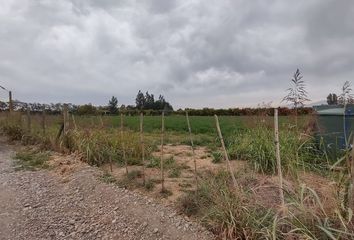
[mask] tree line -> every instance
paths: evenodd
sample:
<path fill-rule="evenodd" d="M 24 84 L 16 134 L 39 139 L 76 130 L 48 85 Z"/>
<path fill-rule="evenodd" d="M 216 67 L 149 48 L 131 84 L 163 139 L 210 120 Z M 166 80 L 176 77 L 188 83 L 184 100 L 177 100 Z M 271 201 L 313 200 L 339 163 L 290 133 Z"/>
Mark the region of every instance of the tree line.
<path fill-rule="evenodd" d="M 145 115 L 160 115 L 164 108 L 156 109 L 151 109 L 143 108 L 132 105 L 125 106 L 125 105 L 118 106 L 118 101 L 115 97 L 111 97 L 107 106 L 95 106 L 91 104 L 78 105 L 72 104 L 67 104 L 69 112 L 80 115 L 92 115 L 115 114 L 122 112 L 128 115 L 138 115 L 142 110 Z M 218 109 L 210 108 L 194 109 L 190 108 L 166 111 L 166 114 L 173 114 L 184 115 L 187 110 L 190 116 L 211 116 L 216 115 L 235 116 L 267 115 L 271 116 L 274 111 L 272 107 L 263 107 L 259 106 L 254 108 L 238 108 Z M 27 111 L 27 106 L 32 113 L 41 112 L 44 110 L 49 114 L 59 114 L 63 111 L 64 103 L 58 103 L 45 104 L 37 103 L 23 103 L 16 101 L 14 103 L 14 109 L 17 111 L 23 112 Z M 283 116 L 293 115 L 295 110 L 293 108 L 281 107 L 279 110 L 279 114 Z M 298 114 L 301 115 L 311 114 L 314 110 L 308 107 L 298 108 Z M 8 103 L 0 102 L 0 111 L 8 111 Z"/>
<path fill-rule="evenodd" d="M 156 101 L 154 95 L 155 94 L 151 94 L 147 91 L 144 95 L 140 89 L 135 99 L 135 105 L 124 105 L 118 106 L 118 100 L 116 96 L 112 96 L 107 105 L 103 106 L 95 106 L 90 103 L 82 105 L 78 105 L 70 103 L 52 103 L 48 104 L 34 103 L 26 103 L 21 101 L 15 100 L 13 102 L 13 110 L 23 112 L 28 110 L 32 112 L 40 112 L 44 110 L 48 113 L 57 114 L 61 113 L 65 105 L 67 105 L 69 112 L 80 115 L 87 115 L 110 114 L 116 114 L 120 112 L 124 112 L 132 114 L 136 113 L 140 113 L 141 111 L 145 111 L 149 113 L 154 114 L 158 113 L 162 111 L 169 112 L 173 112 L 173 108 L 171 104 L 167 101 L 163 95 L 159 95 L 158 99 Z M 0 101 L 0 111 L 9 111 L 9 103 L 7 102 Z"/>

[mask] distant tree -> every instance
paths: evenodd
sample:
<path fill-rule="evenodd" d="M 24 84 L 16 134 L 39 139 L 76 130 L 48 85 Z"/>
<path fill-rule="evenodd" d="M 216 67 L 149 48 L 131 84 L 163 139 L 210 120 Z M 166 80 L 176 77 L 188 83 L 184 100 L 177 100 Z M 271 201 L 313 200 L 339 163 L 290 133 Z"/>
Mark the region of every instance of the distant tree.
<path fill-rule="evenodd" d="M 143 93 L 142 94 L 141 90 L 139 90 L 138 94 L 137 94 L 135 102 L 136 102 L 136 108 L 139 109 L 143 109 L 145 105 L 145 97 Z"/>
<path fill-rule="evenodd" d="M 91 104 L 87 104 L 79 106 L 77 111 L 79 115 L 93 115 L 97 113 L 97 111 L 96 107 Z"/>
<path fill-rule="evenodd" d="M 144 109 L 154 109 L 154 102 L 155 104 L 154 96 L 153 94 L 149 94 L 148 90 L 145 95 L 145 102 Z"/>
<path fill-rule="evenodd" d="M 8 104 L 5 102 L 0 101 L 0 110 L 3 111 L 7 110 L 8 108 Z"/>
<path fill-rule="evenodd" d="M 115 96 L 111 96 L 113 97 L 109 100 L 108 107 L 108 109 L 111 114 L 116 114 L 118 111 L 118 101 L 116 97 Z"/>
<path fill-rule="evenodd" d="M 156 101 L 154 105 L 155 105 L 155 110 L 174 111 L 173 110 L 173 108 L 170 103 L 166 101 L 163 95 L 159 95 L 159 99 Z"/>
<path fill-rule="evenodd" d="M 338 98 L 336 94 L 334 93 L 330 93 L 327 97 L 327 101 L 328 105 L 337 105 L 338 103 Z"/>

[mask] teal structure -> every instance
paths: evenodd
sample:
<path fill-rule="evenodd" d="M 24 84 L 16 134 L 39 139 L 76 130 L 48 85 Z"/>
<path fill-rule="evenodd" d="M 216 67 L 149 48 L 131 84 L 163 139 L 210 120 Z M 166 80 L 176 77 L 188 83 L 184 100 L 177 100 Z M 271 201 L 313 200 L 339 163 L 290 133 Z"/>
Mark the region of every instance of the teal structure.
<path fill-rule="evenodd" d="M 354 105 L 346 105 L 345 112 L 343 105 L 323 105 L 314 107 L 317 115 L 317 124 L 318 130 L 316 136 L 317 141 L 319 142 L 321 147 L 325 148 L 326 151 L 330 157 L 336 158 L 347 149 L 351 146 L 349 139 L 354 129 Z"/>

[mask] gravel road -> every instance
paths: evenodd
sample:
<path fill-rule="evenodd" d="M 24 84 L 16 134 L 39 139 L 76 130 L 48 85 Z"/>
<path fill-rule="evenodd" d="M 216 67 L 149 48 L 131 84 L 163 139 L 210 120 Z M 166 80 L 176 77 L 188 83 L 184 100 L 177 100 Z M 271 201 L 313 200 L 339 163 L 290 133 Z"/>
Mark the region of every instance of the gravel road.
<path fill-rule="evenodd" d="M 212 235 L 199 226 L 176 214 L 173 209 L 159 204 L 152 199 L 118 187 L 114 185 L 101 182 L 98 177 L 101 173 L 99 169 L 82 164 L 65 179 L 61 178 L 54 170 L 26 171 L 15 171 L 12 156 L 14 152 L 13 147 L 7 145 L 4 140 L 0 140 L 0 239 L 24 239 L 28 240 L 37 239 L 168 239 L 213 239 Z"/>

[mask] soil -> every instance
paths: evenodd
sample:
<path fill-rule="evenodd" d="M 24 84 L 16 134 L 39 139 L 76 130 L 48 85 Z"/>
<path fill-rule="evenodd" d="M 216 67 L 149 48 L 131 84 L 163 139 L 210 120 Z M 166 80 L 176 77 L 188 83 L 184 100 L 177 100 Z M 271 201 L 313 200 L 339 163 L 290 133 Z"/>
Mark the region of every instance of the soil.
<path fill-rule="evenodd" d="M 149 191 L 139 188 L 132 188 L 133 190 L 157 199 L 164 204 L 170 205 L 174 205 L 181 196 L 187 191 L 195 190 L 196 184 L 194 174 L 194 157 L 196 161 L 198 175 L 202 174 L 205 172 L 216 172 L 223 169 L 227 169 L 226 163 L 223 161 L 220 163 L 213 163 L 211 154 L 207 147 L 195 147 L 195 158 L 192 154 L 191 147 L 187 145 L 164 145 L 164 159 L 173 158 L 177 164 L 177 165 L 181 167 L 181 175 L 177 177 L 170 177 L 170 169 L 165 169 L 165 188 L 173 194 L 161 197 L 161 183 L 160 185 L 161 175 L 159 167 L 155 168 L 145 168 L 146 179 L 156 183 L 153 190 Z M 124 179 L 126 176 L 126 172 L 125 167 L 119 167 L 113 164 L 113 172 L 110 171 L 110 165 L 108 164 L 102 167 L 103 169 L 111 174 L 116 178 L 120 180 Z M 246 161 L 231 161 L 232 168 L 241 171 L 246 167 Z M 138 171 L 142 172 L 142 166 L 129 166 L 127 171 Z M 160 150 L 158 150 L 151 155 L 159 160 L 161 155 Z M 143 182 L 141 177 L 136 180 L 141 186 Z"/>
<path fill-rule="evenodd" d="M 194 175 L 194 160 L 190 146 L 186 145 L 164 145 L 164 159 L 168 159 L 172 157 L 179 166 L 188 166 L 183 168 L 180 176 L 176 178 L 169 177 L 168 168 L 165 173 L 165 187 L 173 194 L 168 196 L 161 196 L 161 186 L 160 181 L 161 177 L 160 168 L 145 168 L 147 179 L 153 180 L 156 184 L 155 188 L 151 191 L 147 191 L 141 187 L 131 187 L 135 192 L 143 194 L 153 198 L 166 205 L 175 206 L 178 202 L 178 198 L 182 196 L 185 192 L 195 190 L 196 186 Z M 277 176 L 255 173 L 245 161 L 235 160 L 230 160 L 231 167 L 236 174 L 237 179 L 243 187 L 247 187 L 253 193 L 252 195 L 257 204 L 261 205 L 267 208 L 277 209 L 281 203 L 279 196 L 279 184 Z M 301 183 L 315 190 L 320 197 L 323 205 L 326 210 L 335 209 L 335 192 L 334 183 L 326 178 L 310 172 L 299 173 L 299 179 Z M 218 163 L 213 163 L 210 150 L 206 147 L 196 147 L 195 152 L 195 157 L 198 175 L 202 175 L 206 172 L 211 172 L 215 173 L 221 170 L 227 171 L 227 166 L 225 160 Z M 286 192 L 293 193 L 299 190 L 300 184 L 298 180 L 294 179 L 284 179 L 284 188 Z M 110 166 L 106 165 L 102 168 L 118 179 L 125 179 L 126 172 L 124 167 L 113 166 L 113 172 L 110 172 Z M 137 170 L 142 172 L 142 166 L 128 166 L 129 171 Z M 155 158 L 160 158 L 161 154 L 159 149 L 152 154 Z M 142 178 L 133 180 L 139 182 L 142 186 Z"/>

